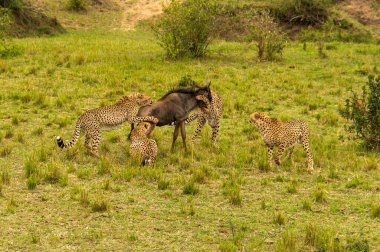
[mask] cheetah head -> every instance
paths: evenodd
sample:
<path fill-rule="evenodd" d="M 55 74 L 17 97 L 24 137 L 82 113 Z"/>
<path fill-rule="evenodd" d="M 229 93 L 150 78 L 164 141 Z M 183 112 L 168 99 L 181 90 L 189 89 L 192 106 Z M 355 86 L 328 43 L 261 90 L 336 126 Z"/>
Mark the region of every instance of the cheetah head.
<path fill-rule="evenodd" d="M 203 112 L 205 113 L 209 113 L 210 111 L 209 109 L 210 103 L 208 99 L 205 95 L 197 95 L 196 98 L 197 102 L 198 100 L 198 105 Z"/>
<path fill-rule="evenodd" d="M 140 122 L 137 127 L 139 132 L 146 134 L 149 130 L 151 126 L 152 125 L 148 122 Z"/>
<path fill-rule="evenodd" d="M 138 93 L 134 95 L 133 94 L 133 99 L 136 101 L 139 106 L 144 106 L 152 104 L 153 102 L 150 96 L 145 95 L 145 94 Z"/>
<path fill-rule="evenodd" d="M 255 112 L 250 115 L 250 122 L 257 127 L 264 126 L 270 117 L 265 114 L 267 113 L 261 112 Z"/>

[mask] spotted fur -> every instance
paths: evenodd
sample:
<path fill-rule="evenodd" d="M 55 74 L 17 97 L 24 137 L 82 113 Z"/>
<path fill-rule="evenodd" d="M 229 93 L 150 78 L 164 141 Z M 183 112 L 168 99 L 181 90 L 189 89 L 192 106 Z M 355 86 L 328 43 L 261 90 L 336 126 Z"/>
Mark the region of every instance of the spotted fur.
<path fill-rule="evenodd" d="M 101 137 L 100 129 L 107 127 L 114 127 L 125 122 L 134 123 L 145 121 L 149 121 L 155 123 L 159 120 L 152 116 L 142 117 L 136 117 L 140 106 L 148 105 L 152 103 L 151 97 L 138 93 L 129 96 L 125 96 L 115 104 L 98 108 L 88 110 L 78 119 L 73 136 L 71 141 L 65 144 L 61 137 L 57 136 L 57 144 L 61 149 L 70 148 L 76 143 L 79 138 L 81 130 L 85 131 L 86 135 L 85 142 L 85 146 L 90 150 L 93 155 L 98 156 L 98 148 Z"/>
<path fill-rule="evenodd" d="M 187 124 L 196 119 L 198 120 L 198 125 L 192 138 L 192 141 L 195 141 L 207 121 L 212 129 L 212 143 L 216 143 L 219 131 L 220 119 L 222 115 L 223 111 L 223 104 L 220 96 L 216 92 L 211 92 L 212 99 L 210 104 L 209 99 L 201 94 L 195 98 L 204 102 L 206 106 L 201 107 L 200 111 L 189 116 L 185 121 L 186 125 Z"/>
<path fill-rule="evenodd" d="M 151 126 L 151 124 L 147 122 L 142 122 L 137 125 L 137 127 L 132 130 L 131 135 L 131 139 L 130 154 L 134 160 L 139 160 L 144 165 L 154 166 L 157 154 L 157 145 L 155 140 L 147 138 L 147 133 Z"/>
<path fill-rule="evenodd" d="M 282 155 L 286 148 L 289 148 L 288 158 L 290 158 L 292 154 L 295 144 L 302 144 L 305 151 L 306 151 L 308 163 L 308 169 L 313 171 L 313 161 L 310 149 L 309 142 L 309 132 L 307 124 L 299 120 L 283 122 L 274 118 L 271 118 L 262 112 L 255 112 L 250 115 L 250 120 L 253 125 L 257 127 L 268 149 L 268 159 L 271 166 L 273 159 L 273 151 L 274 147 L 278 147 L 279 149 L 275 158 L 276 164 L 280 165 L 281 161 L 280 160 Z"/>

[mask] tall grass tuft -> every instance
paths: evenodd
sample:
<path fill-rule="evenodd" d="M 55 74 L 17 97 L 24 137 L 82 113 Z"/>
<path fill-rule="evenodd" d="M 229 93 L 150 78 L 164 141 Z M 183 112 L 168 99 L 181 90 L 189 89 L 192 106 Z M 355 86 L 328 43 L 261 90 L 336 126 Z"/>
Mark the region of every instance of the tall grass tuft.
<path fill-rule="evenodd" d="M 186 183 L 183 188 L 182 192 L 184 193 L 182 194 L 191 195 L 195 195 L 199 193 L 199 186 L 197 186 L 193 181 L 189 181 L 191 182 Z"/>
<path fill-rule="evenodd" d="M 327 198 L 325 190 L 319 186 L 315 189 L 314 194 L 314 198 L 315 202 L 321 203 L 325 203 L 327 202 Z"/>
<path fill-rule="evenodd" d="M 109 208 L 109 202 L 106 200 L 101 196 L 97 196 L 91 204 L 91 210 L 94 212 L 104 212 L 108 210 Z"/>
<path fill-rule="evenodd" d="M 51 162 L 47 165 L 47 166 L 44 172 L 44 180 L 47 182 L 52 184 L 59 183 L 59 182 L 64 175 L 60 167 L 57 163 Z"/>
<path fill-rule="evenodd" d="M 281 212 L 277 212 L 274 216 L 273 222 L 276 224 L 281 226 L 285 224 L 286 220 L 286 219 L 283 213 Z"/>
<path fill-rule="evenodd" d="M 289 231 L 285 231 L 281 236 L 276 245 L 276 251 L 279 252 L 295 252 L 296 250 L 296 240 L 293 233 L 292 232 L 288 230 Z"/>
<path fill-rule="evenodd" d="M 10 179 L 11 177 L 8 169 L 4 169 L 4 170 L 0 172 L 0 183 L 8 185 L 10 184 Z"/>

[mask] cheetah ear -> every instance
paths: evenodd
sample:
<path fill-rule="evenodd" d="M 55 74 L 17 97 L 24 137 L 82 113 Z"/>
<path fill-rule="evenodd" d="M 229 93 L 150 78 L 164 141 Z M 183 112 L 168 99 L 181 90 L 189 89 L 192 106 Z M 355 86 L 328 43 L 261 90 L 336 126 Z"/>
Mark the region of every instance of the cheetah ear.
<path fill-rule="evenodd" d="M 261 119 L 261 114 L 257 113 L 255 113 L 254 117 L 257 121 L 257 119 Z"/>

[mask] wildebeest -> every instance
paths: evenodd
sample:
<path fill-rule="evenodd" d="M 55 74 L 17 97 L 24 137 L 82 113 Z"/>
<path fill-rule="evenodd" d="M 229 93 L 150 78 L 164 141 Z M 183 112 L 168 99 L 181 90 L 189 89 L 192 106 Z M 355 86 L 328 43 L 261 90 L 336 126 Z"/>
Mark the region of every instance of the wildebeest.
<path fill-rule="evenodd" d="M 203 102 L 196 99 L 197 94 L 207 96 L 211 102 L 210 82 L 204 86 L 200 86 L 194 82 L 193 84 L 193 88 L 181 88 L 169 91 L 157 101 L 150 105 L 139 108 L 138 117 L 147 116 L 153 116 L 159 120 L 156 126 L 175 125 L 171 150 L 173 151 L 175 142 L 178 136 L 179 130 L 181 128 L 181 134 L 185 150 L 187 149 L 186 142 L 185 121 L 189 115 L 190 112 L 196 108 L 204 105 Z M 155 126 L 153 123 L 150 130 L 147 134 L 148 136 L 153 130 Z M 132 123 L 132 129 L 135 127 Z"/>

